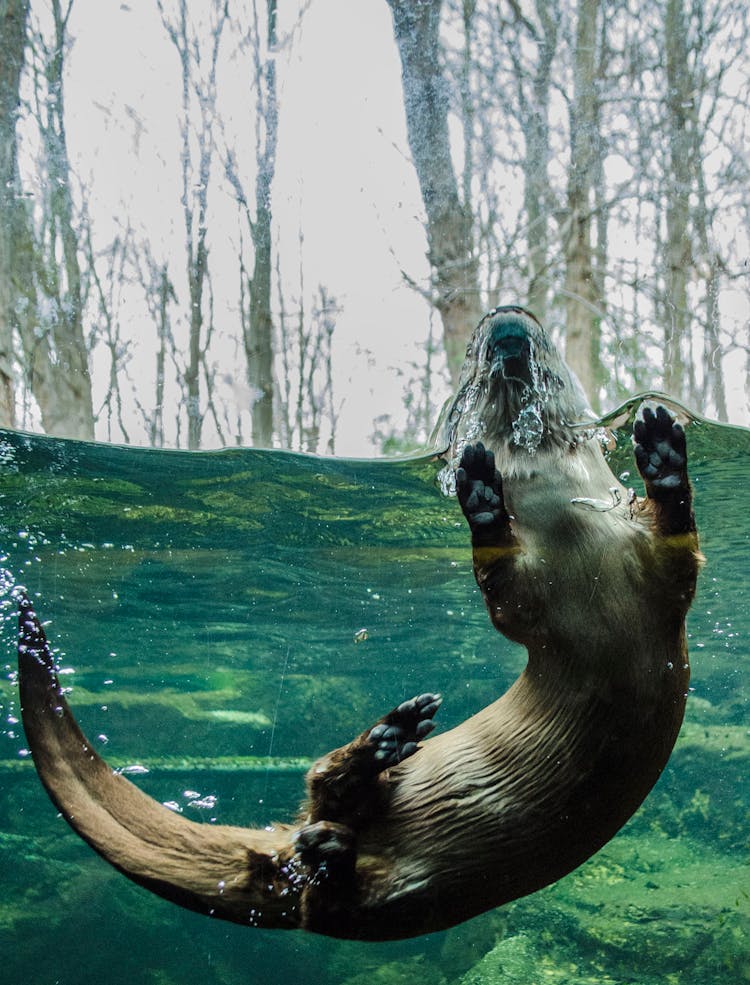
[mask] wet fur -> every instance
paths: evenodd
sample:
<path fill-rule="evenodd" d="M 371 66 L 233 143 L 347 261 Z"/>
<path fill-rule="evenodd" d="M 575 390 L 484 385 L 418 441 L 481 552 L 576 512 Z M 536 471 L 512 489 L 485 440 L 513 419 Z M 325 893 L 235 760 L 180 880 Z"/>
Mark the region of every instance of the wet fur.
<path fill-rule="evenodd" d="M 425 694 L 395 709 L 351 743 L 319 760 L 307 777 L 308 798 L 297 823 L 258 830 L 191 823 L 150 799 L 101 760 L 81 733 L 65 700 L 41 626 L 28 599 L 21 595 L 19 666 L 24 725 L 40 778 L 65 818 L 105 859 L 142 886 L 190 909 L 243 924 L 283 928 L 298 927 L 334 936 L 376 939 L 398 938 L 442 929 L 548 884 L 576 867 L 612 837 L 643 800 L 665 765 L 682 721 L 689 674 L 683 622 L 694 591 L 699 558 L 681 431 L 665 412 L 644 411 L 636 430 L 638 463 L 646 477 L 647 499 L 632 503 L 606 464 L 580 389 L 534 318 L 518 308 L 503 308 L 485 317 L 470 342 L 461 391 L 447 415 L 458 494 L 472 533 L 475 574 L 495 626 L 528 648 L 529 665 L 506 694 L 455 729 L 425 740 L 440 699 Z M 516 361 L 528 379 L 506 379 L 491 340 L 509 326 L 534 360 L 533 371 Z M 512 424 L 530 405 L 544 427 L 533 450 L 519 444 Z M 611 487 L 617 487 L 620 503 L 605 512 L 570 500 L 612 502 Z"/>

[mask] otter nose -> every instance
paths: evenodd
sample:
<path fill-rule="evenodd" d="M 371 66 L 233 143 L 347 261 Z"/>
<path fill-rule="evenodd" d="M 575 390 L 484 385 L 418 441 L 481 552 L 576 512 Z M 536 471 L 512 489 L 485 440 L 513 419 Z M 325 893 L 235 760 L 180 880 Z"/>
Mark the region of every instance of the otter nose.
<path fill-rule="evenodd" d="M 531 344 L 528 332 L 521 321 L 506 316 L 496 320 L 490 327 L 488 342 L 488 351 L 493 375 L 500 374 L 506 379 L 515 379 L 527 383 L 531 382 L 530 362 L 531 358 Z"/>

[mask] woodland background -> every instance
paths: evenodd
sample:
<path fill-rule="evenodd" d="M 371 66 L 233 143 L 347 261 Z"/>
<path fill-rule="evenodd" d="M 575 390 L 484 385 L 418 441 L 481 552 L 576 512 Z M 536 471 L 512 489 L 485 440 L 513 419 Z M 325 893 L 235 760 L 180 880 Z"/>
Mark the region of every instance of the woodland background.
<path fill-rule="evenodd" d="M 750 7 L 740 0 L 310 0 L 278 5 L 276 0 L 0 0 L 0 424 L 78 438 L 193 448 L 252 443 L 321 452 L 401 450 L 424 443 L 460 366 L 467 337 L 484 311 L 498 303 L 522 302 L 553 332 L 599 411 L 638 391 L 660 389 L 719 421 L 750 422 Z"/>

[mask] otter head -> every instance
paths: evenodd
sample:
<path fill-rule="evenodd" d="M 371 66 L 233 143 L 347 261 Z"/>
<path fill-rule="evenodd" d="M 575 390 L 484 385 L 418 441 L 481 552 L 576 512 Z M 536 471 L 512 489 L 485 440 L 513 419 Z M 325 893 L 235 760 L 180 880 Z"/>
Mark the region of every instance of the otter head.
<path fill-rule="evenodd" d="M 492 448 L 502 461 L 531 456 L 546 448 L 575 445 L 581 438 L 581 424 L 592 424 L 595 418 L 579 382 L 557 351 L 538 320 L 529 312 L 518 306 L 502 306 L 491 311 L 480 321 L 469 342 L 457 393 L 444 410 L 439 427 L 455 462 L 459 459 L 465 443 L 480 440 Z"/>

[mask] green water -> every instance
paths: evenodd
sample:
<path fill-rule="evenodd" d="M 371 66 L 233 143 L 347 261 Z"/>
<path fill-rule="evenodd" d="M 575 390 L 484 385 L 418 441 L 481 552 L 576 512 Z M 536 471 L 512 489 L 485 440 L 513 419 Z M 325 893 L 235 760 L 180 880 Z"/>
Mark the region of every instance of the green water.
<path fill-rule="evenodd" d="M 451 727 L 502 693 L 522 668 L 525 654 L 491 629 L 472 576 L 468 535 L 457 505 L 439 491 L 439 463 L 429 458 L 371 463 L 246 450 L 192 454 L 90 445 L 0 431 L 0 546 L 3 673 L 0 692 L 0 979 L 14 985 L 170 985 L 310 982 L 337 985 L 514 985 L 608 983 L 709 985 L 750 981 L 750 716 L 748 712 L 750 596 L 748 592 L 750 431 L 694 422 L 687 431 L 702 545 L 708 560 L 688 622 L 694 683 L 685 726 L 667 770 L 639 813 L 602 852 L 557 885 L 452 930 L 411 941 L 385 944 L 344 943 L 297 933 L 246 929 L 196 916 L 147 894 L 105 864 L 57 817 L 25 752 L 14 677 L 15 619 L 7 592 L 14 581 L 28 586 L 68 675 L 70 702 L 84 730 L 114 766 L 146 766 L 136 783 L 193 819 L 254 826 L 293 817 L 309 760 L 345 741 L 402 699 L 425 689 L 444 693 L 440 727 Z M 615 471 L 632 470 L 625 431 L 612 458 Z"/>

